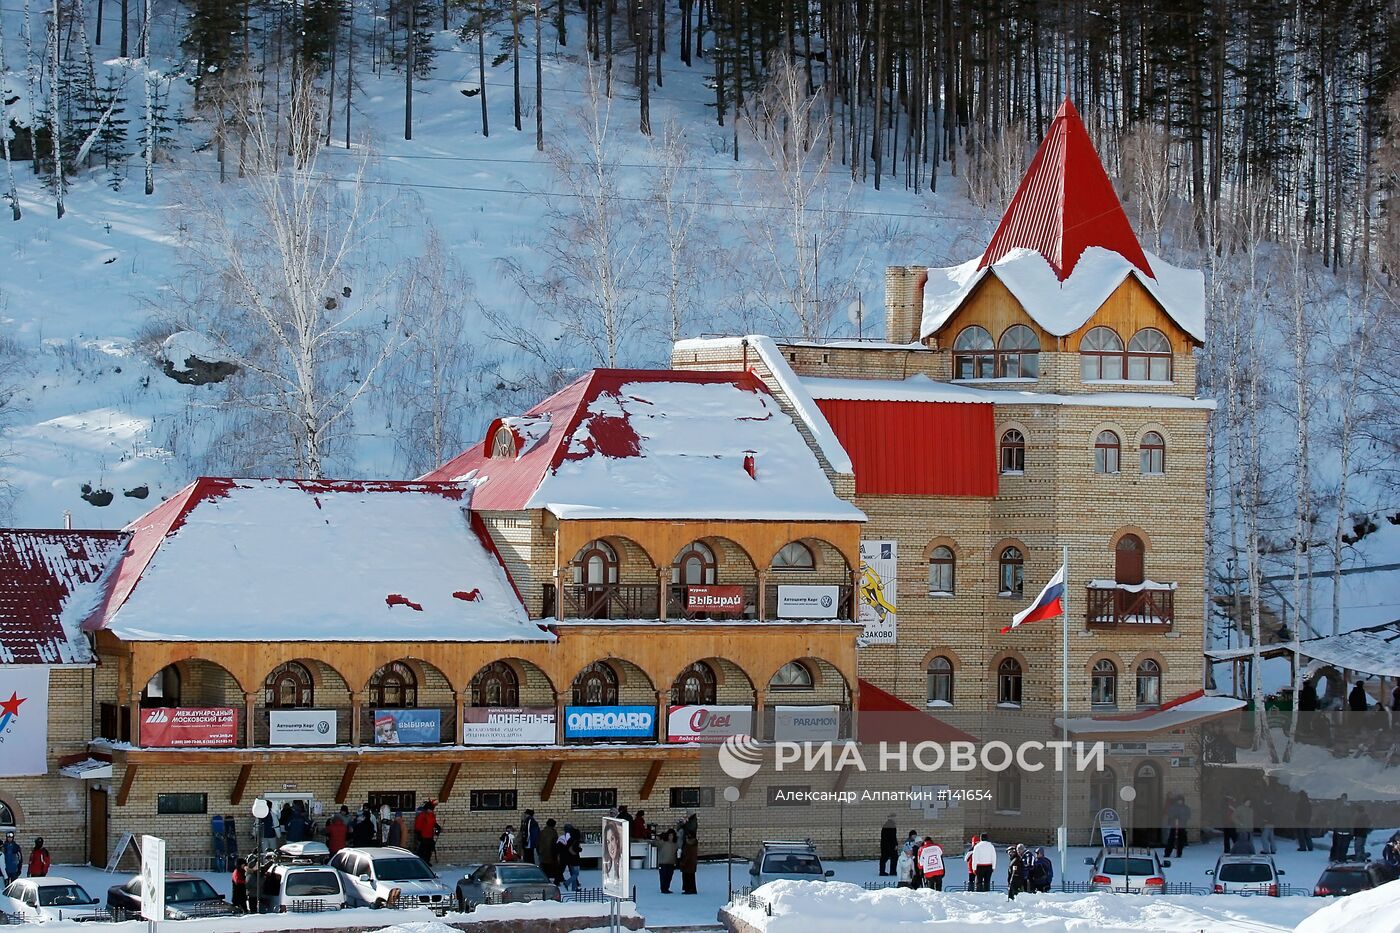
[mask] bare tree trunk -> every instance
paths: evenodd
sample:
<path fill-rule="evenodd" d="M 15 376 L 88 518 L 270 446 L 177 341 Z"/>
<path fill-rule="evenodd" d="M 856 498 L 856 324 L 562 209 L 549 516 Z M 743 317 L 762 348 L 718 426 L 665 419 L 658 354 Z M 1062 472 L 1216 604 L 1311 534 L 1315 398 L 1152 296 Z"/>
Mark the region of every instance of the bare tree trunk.
<path fill-rule="evenodd" d="M 121 17 L 119 47 L 119 52 L 121 57 L 125 58 L 129 56 L 129 0 L 121 0 L 120 5 L 120 13 Z"/>
<path fill-rule="evenodd" d="M 6 198 L 10 203 L 12 211 L 12 220 L 17 221 L 21 219 L 22 213 L 18 200 L 17 187 L 11 157 L 8 128 L 11 124 L 10 106 L 7 94 L 0 93 L 0 152 L 3 156 L 6 172 L 7 189 Z M 7 74 L 7 68 L 4 49 L 5 39 L 3 25 L 3 16 L 0 16 L 0 75 Z"/>
<path fill-rule="evenodd" d="M 416 68 L 417 39 L 416 32 L 416 12 L 417 0 L 406 0 L 408 7 L 408 30 L 406 52 L 405 85 L 405 119 L 404 136 L 405 140 L 412 140 L 412 109 L 413 79 Z"/>
<path fill-rule="evenodd" d="M 50 125 L 57 218 L 62 219 L 65 213 L 64 196 L 65 181 L 62 154 L 62 128 L 59 102 L 61 25 L 59 0 L 53 0 L 51 29 L 52 33 L 52 66 L 50 74 Z"/>
<path fill-rule="evenodd" d="M 512 50 L 513 83 L 514 89 L 514 121 L 517 131 L 522 130 L 522 116 L 520 82 L 520 21 L 518 7 L 518 0 L 511 0 Z"/>
<path fill-rule="evenodd" d="M 487 101 L 487 88 L 485 78 L 484 38 L 486 27 L 486 6 L 484 0 L 478 4 L 478 38 L 479 78 L 481 101 L 481 119 L 482 133 L 484 137 L 489 137 L 489 125 Z"/>
<path fill-rule="evenodd" d="M 154 194 L 154 154 L 158 133 L 155 115 L 155 102 L 158 78 L 152 65 L 149 52 L 149 32 L 150 28 L 152 0 L 146 0 L 146 14 L 140 40 L 141 46 L 145 96 L 145 113 L 146 135 L 144 150 L 144 192 L 147 196 Z"/>
<path fill-rule="evenodd" d="M 535 22 L 535 74 L 536 82 L 535 97 L 536 137 L 537 151 L 544 151 L 544 140 L 542 110 L 542 90 L 543 86 L 542 63 L 542 21 L 540 0 L 535 0 L 534 18 Z"/>

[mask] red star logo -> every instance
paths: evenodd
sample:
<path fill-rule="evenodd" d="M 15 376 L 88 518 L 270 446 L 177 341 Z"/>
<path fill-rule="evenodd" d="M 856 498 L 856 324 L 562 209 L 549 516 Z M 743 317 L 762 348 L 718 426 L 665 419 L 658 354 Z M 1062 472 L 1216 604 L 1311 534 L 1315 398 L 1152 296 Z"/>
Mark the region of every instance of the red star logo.
<path fill-rule="evenodd" d="M 6 715 L 17 716 L 19 711 L 19 707 L 22 703 L 27 701 L 27 698 L 19 698 L 16 692 L 12 692 L 12 697 L 8 700 L 0 703 L 0 715 Z"/>

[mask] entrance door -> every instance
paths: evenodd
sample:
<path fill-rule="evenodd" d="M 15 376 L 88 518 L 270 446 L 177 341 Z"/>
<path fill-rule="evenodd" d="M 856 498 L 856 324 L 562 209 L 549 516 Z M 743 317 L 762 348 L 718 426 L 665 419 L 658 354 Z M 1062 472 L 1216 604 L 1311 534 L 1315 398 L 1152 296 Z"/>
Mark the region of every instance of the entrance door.
<path fill-rule="evenodd" d="M 99 867 L 105 867 L 108 858 L 107 845 L 108 815 L 108 792 L 89 786 L 88 795 L 88 826 L 89 830 L 88 853 L 89 864 Z"/>
<path fill-rule="evenodd" d="M 1139 765 L 1134 774 L 1133 785 L 1136 791 L 1136 797 L 1133 803 L 1133 845 L 1150 847 L 1161 845 L 1162 797 L 1162 771 L 1155 762 L 1147 761 Z"/>

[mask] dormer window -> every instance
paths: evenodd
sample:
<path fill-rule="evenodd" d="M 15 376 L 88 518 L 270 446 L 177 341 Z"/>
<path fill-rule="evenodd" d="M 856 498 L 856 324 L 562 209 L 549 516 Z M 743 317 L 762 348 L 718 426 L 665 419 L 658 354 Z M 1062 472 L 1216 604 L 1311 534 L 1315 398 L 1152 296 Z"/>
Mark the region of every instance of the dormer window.
<path fill-rule="evenodd" d="M 1010 327 L 1002 334 L 998 344 L 996 369 L 998 378 L 1014 378 L 1033 379 L 1038 378 L 1038 365 L 1039 341 L 1031 327 L 1018 324 Z"/>
<path fill-rule="evenodd" d="M 963 329 L 954 340 L 954 378 L 958 380 L 990 379 L 995 377 L 995 347 L 990 333 L 983 327 L 974 325 Z"/>
<path fill-rule="evenodd" d="M 1086 381 L 1123 380 L 1125 367 L 1124 347 L 1121 339 L 1117 333 L 1108 327 L 1099 326 L 1091 329 L 1081 341 L 1080 347 L 1082 379 Z"/>
<path fill-rule="evenodd" d="M 516 455 L 516 439 L 510 428 L 502 425 L 496 431 L 492 439 L 491 458 L 496 459 L 513 459 Z"/>
<path fill-rule="evenodd" d="M 1128 380 L 1169 382 L 1172 378 L 1172 359 L 1170 342 L 1162 332 L 1152 328 L 1145 328 L 1136 332 L 1129 342 L 1127 353 Z"/>

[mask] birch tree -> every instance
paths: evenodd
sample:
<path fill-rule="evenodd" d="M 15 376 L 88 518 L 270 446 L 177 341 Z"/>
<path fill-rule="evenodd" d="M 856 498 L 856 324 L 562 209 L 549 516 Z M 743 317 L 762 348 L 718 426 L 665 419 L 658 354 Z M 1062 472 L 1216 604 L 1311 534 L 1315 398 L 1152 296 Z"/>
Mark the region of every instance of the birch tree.
<path fill-rule="evenodd" d="M 6 173 L 6 190 L 5 199 L 9 202 L 12 212 L 12 220 L 19 221 L 22 215 L 14 173 L 10 144 L 12 120 L 8 90 L 4 86 L 4 78 L 8 73 L 4 47 L 5 43 L 4 24 L 3 16 L 0 16 L 0 153 L 3 157 Z"/>
<path fill-rule="evenodd" d="M 708 199 L 709 191 L 691 159 L 691 152 L 682 127 L 674 120 L 668 120 L 653 147 L 656 172 L 652 188 L 652 199 L 659 242 L 664 243 L 665 253 L 658 265 L 664 281 L 665 319 L 669 327 L 668 337 L 672 343 L 681 338 L 691 314 L 693 297 L 698 285 L 700 264 L 698 255 L 706 240 L 706 220 L 699 206 Z"/>

